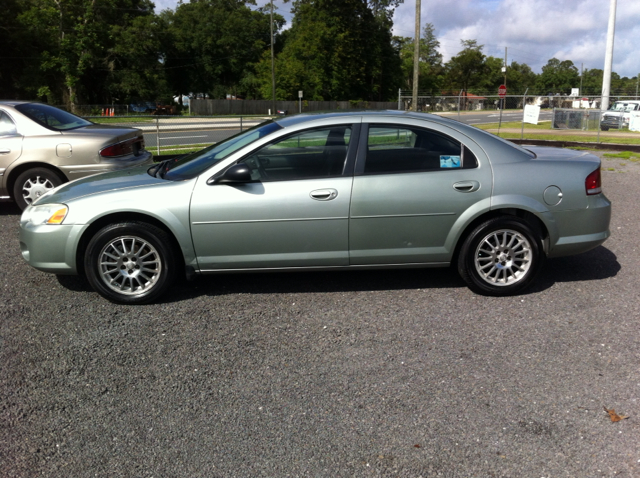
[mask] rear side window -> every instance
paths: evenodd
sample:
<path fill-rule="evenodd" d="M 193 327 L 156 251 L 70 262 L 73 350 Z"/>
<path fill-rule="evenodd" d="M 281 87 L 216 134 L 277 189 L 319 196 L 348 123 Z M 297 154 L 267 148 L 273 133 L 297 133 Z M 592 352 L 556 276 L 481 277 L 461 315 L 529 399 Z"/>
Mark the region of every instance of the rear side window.
<path fill-rule="evenodd" d="M 438 132 L 409 126 L 389 125 L 370 125 L 368 135 L 364 174 L 382 174 L 427 171 L 442 171 L 454 169 L 465 169 L 476 168 L 478 164 L 477 159 L 471 151 L 455 139 Z"/>
<path fill-rule="evenodd" d="M 0 111 L 0 136 L 6 136 L 13 135 L 17 134 L 17 130 L 15 125 L 9 116 L 5 112 Z"/>
<path fill-rule="evenodd" d="M 57 108 L 48 105 L 37 103 L 29 103 L 27 104 L 20 104 L 15 107 L 18 111 L 37 123 L 47 128 L 57 131 L 70 130 L 94 124 L 77 116 Z"/>

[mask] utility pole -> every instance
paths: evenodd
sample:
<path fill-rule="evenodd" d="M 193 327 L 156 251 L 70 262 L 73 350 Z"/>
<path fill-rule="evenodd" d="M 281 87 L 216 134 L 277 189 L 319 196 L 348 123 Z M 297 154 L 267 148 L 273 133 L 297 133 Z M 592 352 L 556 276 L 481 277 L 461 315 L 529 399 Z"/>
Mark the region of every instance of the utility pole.
<path fill-rule="evenodd" d="M 580 83 L 579 96 L 582 97 L 582 93 L 583 75 L 583 63 L 581 63 Z"/>
<path fill-rule="evenodd" d="M 507 86 L 507 47 L 505 47 L 505 55 L 503 71 L 504 75 L 504 85 Z"/>
<path fill-rule="evenodd" d="M 418 94 L 419 72 L 419 58 L 420 44 L 421 4 L 421 0 L 416 0 L 415 27 L 414 54 L 413 86 L 412 103 L 412 108 L 414 111 L 418 111 Z"/>
<path fill-rule="evenodd" d="M 274 49 L 274 44 L 273 21 L 273 0 L 271 0 L 270 5 L 270 28 L 271 50 L 272 90 L 272 107 L 271 114 L 274 115 L 276 114 L 276 104 L 275 81 L 275 72 Z"/>
<path fill-rule="evenodd" d="M 610 7 L 607 37 L 605 61 L 603 78 L 601 111 L 608 110 L 609 104 L 610 90 L 612 66 L 613 51 L 614 47 L 615 26 L 616 8 L 617 0 L 610 0 Z"/>

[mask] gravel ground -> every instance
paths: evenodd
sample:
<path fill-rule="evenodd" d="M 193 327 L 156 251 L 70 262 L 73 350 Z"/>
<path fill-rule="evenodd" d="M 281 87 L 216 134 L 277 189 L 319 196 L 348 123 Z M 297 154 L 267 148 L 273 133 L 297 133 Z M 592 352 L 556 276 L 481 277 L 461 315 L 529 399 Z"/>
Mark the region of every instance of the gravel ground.
<path fill-rule="evenodd" d="M 603 160 L 604 191 L 614 204 L 611 238 L 603 246 L 579 256 L 549 261 L 534 289 L 523 297 L 490 298 L 473 295 L 452 270 L 221 276 L 202 278 L 191 284 L 179 284 L 163 303 L 139 307 L 117 306 L 104 301 L 79 278 L 58 278 L 31 269 L 21 260 L 17 238 L 19 212 L 10 204 L 0 205 L 1 267 L 0 295 L 0 477 L 308 477 L 590 477 L 640 477 L 640 375 L 638 215 L 640 162 Z M 630 418 L 613 423 L 603 407 Z"/>

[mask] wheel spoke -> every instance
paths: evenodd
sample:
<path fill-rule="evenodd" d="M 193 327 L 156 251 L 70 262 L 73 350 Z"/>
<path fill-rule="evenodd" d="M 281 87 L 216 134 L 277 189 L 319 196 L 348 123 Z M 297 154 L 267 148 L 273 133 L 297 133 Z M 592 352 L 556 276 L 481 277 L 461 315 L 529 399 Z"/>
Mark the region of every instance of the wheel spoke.
<path fill-rule="evenodd" d="M 112 240 L 104 246 L 98 258 L 98 263 L 103 282 L 112 290 L 120 294 L 133 296 L 145 293 L 156 285 L 162 271 L 162 258 L 154 246 L 142 238 L 135 236 L 122 236 Z"/>
<path fill-rule="evenodd" d="M 492 285 L 502 286 L 513 285 L 524 278 L 531 266 L 532 250 L 529 240 L 520 232 L 509 229 L 501 229 L 487 234 L 480 242 L 477 247 L 474 261 L 476 270 L 480 277 Z"/>

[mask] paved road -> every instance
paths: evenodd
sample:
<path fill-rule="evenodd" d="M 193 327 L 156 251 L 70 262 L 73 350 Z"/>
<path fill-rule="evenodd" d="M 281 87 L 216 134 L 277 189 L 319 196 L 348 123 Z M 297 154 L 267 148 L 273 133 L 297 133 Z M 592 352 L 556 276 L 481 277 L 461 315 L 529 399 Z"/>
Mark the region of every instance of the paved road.
<path fill-rule="evenodd" d="M 389 477 L 640 477 L 640 267 L 638 214 L 640 163 L 612 159 L 604 163 L 604 191 L 614 202 L 613 235 L 605 245 L 580 256 L 549 261 L 536 288 L 525 296 L 491 299 L 473 295 L 450 270 L 219 276 L 179 285 L 159 304 L 140 307 L 115 306 L 101 299 L 77 278 L 59 278 L 32 270 L 20 259 L 17 210 L 8 204 L 0 205 L 0 271 L 0 476 L 5 477 Z M 631 418 L 613 424 L 603 406 Z"/>

